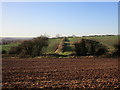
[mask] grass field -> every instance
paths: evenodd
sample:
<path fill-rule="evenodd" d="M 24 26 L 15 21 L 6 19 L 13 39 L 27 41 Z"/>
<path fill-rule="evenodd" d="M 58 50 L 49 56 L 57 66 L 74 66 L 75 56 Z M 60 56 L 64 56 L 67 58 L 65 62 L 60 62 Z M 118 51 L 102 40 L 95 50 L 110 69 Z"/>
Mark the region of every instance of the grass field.
<path fill-rule="evenodd" d="M 114 45 L 118 43 L 118 36 L 100 36 L 98 37 L 84 37 L 85 39 L 89 39 L 96 40 L 100 42 L 109 48 L 109 51 L 112 52 L 114 51 Z"/>
<path fill-rule="evenodd" d="M 61 40 L 62 39 L 49 39 L 49 42 L 48 47 L 43 48 L 43 52 L 46 53 L 54 53 L 57 47 Z"/>
<path fill-rule="evenodd" d="M 56 51 L 56 46 L 59 44 L 60 40 L 61 39 L 49 39 L 49 40 L 48 44 L 49 42 L 48 47 L 43 48 L 43 52 L 46 53 L 54 53 L 55 49 Z M 0 46 L 2 46 L 2 50 L 4 50 L 8 52 L 9 52 L 10 48 L 16 46 L 20 45 L 22 43 L 9 43 L 11 44 L 1 45 Z"/>
<path fill-rule="evenodd" d="M 2 63 L 2 82 L 3 88 L 44 88 L 44 90 L 48 89 L 50 90 L 54 88 L 58 88 L 67 90 L 69 89 L 73 90 L 73 89 L 88 88 L 96 88 L 101 90 L 103 88 L 108 88 L 111 90 L 115 90 L 113 89 L 118 88 L 119 84 L 118 79 L 119 79 L 118 74 L 118 59 L 116 58 L 81 58 L 77 59 L 65 58 L 48 59 L 50 58 L 43 59 L 23 58 L 25 59 L 9 58 L 3 58 Z"/>
<path fill-rule="evenodd" d="M 2 46 L 2 50 L 6 50 L 4 51 L 8 52 L 12 46 L 13 47 L 20 45 L 22 43 L 9 43 L 11 44 L 1 45 L 0 46 Z"/>
<path fill-rule="evenodd" d="M 81 37 L 74 37 L 72 38 L 68 38 L 70 42 L 77 42 L 77 41 L 81 40 Z"/>
<path fill-rule="evenodd" d="M 109 51 L 112 52 L 115 50 L 114 47 L 115 43 L 116 45 L 118 41 L 118 36 L 117 35 L 115 36 L 96 36 L 92 37 L 90 36 L 82 37 L 78 37 L 68 38 L 69 42 L 69 45 L 67 45 L 65 50 L 67 50 L 62 54 L 67 53 L 68 54 L 73 52 L 74 45 L 71 44 L 73 43 L 81 40 L 82 38 L 95 40 L 100 42 L 109 48 Z M 57 47 L 61 41 L 61 39 L 49 39 L 49 42 L 48 47 L 43 48 L 43 52 L 46 53 L 54 53 Z M 10 43 L 12 44 L 2 45 L 2 49 L 7 51 L 8 52 L 9 51 L 11 47 L 16 46 L 17 46 L 21 43 Z M 67 41 L 66 43 L 68 43 Z"/>
<path fill-rule="evenodd" d="M 80 41 L 83 37 L 83 39 L 89 39 L 98 41 L 104 45 L 108 47 L 109 51 L 112 52 L 115 50 L 114 47 L 114 45 L 118 43 L 118 36 L 117 35 L 115 36 L 94 36 L 93 38 L 93 36 L 79 37 L 70 38 L 68 39 L 72 42 Z"/>

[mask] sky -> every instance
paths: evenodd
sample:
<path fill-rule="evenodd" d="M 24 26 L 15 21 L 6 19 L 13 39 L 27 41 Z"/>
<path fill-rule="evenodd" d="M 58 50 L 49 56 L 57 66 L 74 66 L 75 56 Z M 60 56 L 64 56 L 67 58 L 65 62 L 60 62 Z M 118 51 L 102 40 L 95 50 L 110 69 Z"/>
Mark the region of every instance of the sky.
<path fill-rule="evenodd" d="M 110 34 L 118 34 L 118 3 L 116 2 L 3 2 L 2 5 L 2 37 L 33 37 L 42 35 L 46 35 L 51 36 L 49 37 L 55 36 L 58 34 L 62 36 L 72 35 L 83 36 L 89 35 Z"/>

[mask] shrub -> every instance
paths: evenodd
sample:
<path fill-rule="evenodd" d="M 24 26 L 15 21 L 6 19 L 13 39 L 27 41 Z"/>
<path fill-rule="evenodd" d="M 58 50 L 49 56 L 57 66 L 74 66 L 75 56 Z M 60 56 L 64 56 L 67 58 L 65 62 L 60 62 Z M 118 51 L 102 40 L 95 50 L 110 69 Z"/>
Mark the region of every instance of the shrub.
<path fill-rule="evenodd" d="M 78 56 L 82 56 L 86 55 L 88 50 L 87 50 L 86 46 L 85 41 L 86 40 L 82 39 L 81 42 L 76 43 L 74 44 L 75 46 L 75 51 Z"/>
<path fill-rule="evenodd" d="M 73 45 L 75 45 L 75 51 L 78 56 L 92 55 L 97 55 L 97 56 L 101 55 L 106 54 L 107 50 L 108 51 L 106 47 L 100 43 L 96 41 L 87 39 L 83 39 L 79 42 L 77 42 Z"/>
<path fill-rule="evenodd" d="M 118 56 L 119 58 L 120 54 L 120 42 L 119 40 L 117 45 L 116 43 L 114 46 L 115 50 L 115 52 L 113 52 L 113 56 Z"/>
<path fill-rule="evenodd" d="M 48 46 L 48 38 L 46 37 L 37 37 L 39 38 L 35 38 L 33 41 L 34 46 L 33 44 L 33 49 L 32 52 L 34 53 L 31 53 L 35 56 L 40 56 L 38 55 L 42 54 L 42 48 Z"/>
<path fill-rule="evenodd" d="M 35 38 L 33 40 L 25 41 L 20 45 L 16 47 L 13 47 L 11 48 L 9 53 L 12 54 L 17 54 L 21 57 L 30 56 L 40 56 L 38 55 L 42 54 L 42 48 L 47 46 L 48 44 L 48 38 L 43 36 Z"/>
<path fill-rule="evenodd" d="M 6 54 L 7 52 L 4 50 L 2 50 L 2 54 Z"/>
<path fill-rule="evenodd" d="M 107 51 L 107 49 L 105 48 L 99 48 L 95 53 L 95 55 L 100 56 L 100 55 L 104 55 Z"/>
<path fill-rule="evenodd" d="M 21 48 L 19 47 L 11 47 L 9 53 L 10 54 L 19 54 L 21 50 Z"/>
<path fill-rule="evenodd" d="M 91 43 L 90 54 L 94 55 L 95 53 L 95 44 L 93 43 Z"/>

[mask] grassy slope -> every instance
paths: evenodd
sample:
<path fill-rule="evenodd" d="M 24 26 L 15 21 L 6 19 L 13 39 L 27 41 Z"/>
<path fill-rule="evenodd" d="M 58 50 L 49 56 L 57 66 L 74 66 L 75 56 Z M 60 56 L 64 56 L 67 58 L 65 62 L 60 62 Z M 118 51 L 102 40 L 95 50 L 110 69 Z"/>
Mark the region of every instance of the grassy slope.
<path fill-rule="evenodd" d="M 11 44 L 1 45 L 0 46 L 2 46 L 2 50 L 4 50 L 8 52 L 10 49 L 12 47 L 20 45 L 20 43 L 9 43 Z"/>
<path fill-rule="evenodd" d="M 43 48 L 43 52 L 48 53 L 53 53 L 56 49 L 56 48 L 60 41 L 60 39 L 49 39 L 49 43 L 48 47 Z M 4 50 L 8 52 L 9 51 L 11 47 L 16 46 L 17 46 L 21 43 L 12 43 L 5 45 L 0 45 L 0 48 L 2 46 L 2 50 Z"/>
<path fill-rule="evenodd" d="M 82 38 L 87 39 L 95 40 L 100 42 L 104 45 L 108 47 L 110 52 L 112 52 L 116 49 L 114 49 L 114 45 L 117 44 L 118 40 L 118 36 L 117 35 L 115 36 L 97 36 L 91 37 L 93 36 L 80 37 L 69 38 L 69 39 L 71 42 L 75 42 L 81 40 Z"/>
<path fill-rule="evenodd" d="M 83 38 L 96 40 L 100 42 L 109 48 L 109 51 L 112 52 L 115 50 L 114 47 L 115 43 L 116 45 L 118 41 L 118 36 L 104 36 L 100 37 L 85 37 Z"/>
<path fill-rule="evenodd" d="M 67 38 L 71 41 L 69 42 L 76 42 L 80 40 L 82 38 L 80 37 L 75 37 L 71 38 Z"/>
<path fill-rule="evenodd" d="M 61 39 L 49 39 L 49 43 L 48 47 L 43 48 L 43 52 L 46 53 L 54 53 L 56 49 L 59 44 Z"/>
<path fill-rule="evenodd" d="M 114 46 L 113 48 L 114 44 L 116 44 L 118 40 L 118 36 L 106 36 L 98 37 L 100 36 L 94 37 L 88 36 L 86 37 L 81 37 L 67 38 L 69 39 L 69 43 L 67 47 L 66 48 L 66 52 L 65 50 L 64 54 L 68 54 L 74 51 L 73 50 L 74 49 L 71 49 L 72 48 L 74 48 L 74 44 L 73 46 L 71 43 L 81 40 L 83 38 L 87 39 L 91 39 L 99 41 L 103 44 L 107 46 L 108 47 L 110 52 L 114 51 Z M 49 44 L 47 48 L 46 46 L 43 50 L 44 53 L 54 53 L 57 47 L 61 40 L 62 39 L 49 39 Z M 17 46 L 21 43 L 10 43 L 12 44 L 4 45 L 3 44 L 2 49 L 7 51 L 7 53 L 10 49 L 10 48 L 14 46 Z M 66 43 L 68 43 L 67 41 Z M 0 46 L 1 48 L 1 44 Z M 70 51 L 70 49 L 72 50 Z"/>

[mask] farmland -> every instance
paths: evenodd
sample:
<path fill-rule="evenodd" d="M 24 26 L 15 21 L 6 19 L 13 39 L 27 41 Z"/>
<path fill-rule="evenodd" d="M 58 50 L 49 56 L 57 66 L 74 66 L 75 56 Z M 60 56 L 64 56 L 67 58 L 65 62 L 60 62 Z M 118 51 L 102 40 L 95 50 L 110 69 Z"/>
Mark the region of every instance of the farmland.
<path fill-rule="evenodd" d="M 24 2 L 20 0 L 16 2 L 6 2 L 3 0 L 3 3 L 1 3 L 2 10 L 1 25 L 3 29 L 0 38 L 0 54 L 1 60 L 0 64 L 1 69 L 0 76 L 0 86 L 2 90 L 36 90 L 36 89 L 41 90 L 120 90 L 120 71 L 119 67 L 120 51 L 120 42 L 119 37 L 120 35 L 118 31 L 119 26 L 118 22 L 120 19 L 118 19 L 118 8 L 120 5 L 120 3 L 116 2 L 85 2 L 73 1 L 69 0 L 64 2 L 62 1 L 58 1 L 52 2 L 48 0 L 40 2 L 36 1 L 32 2 L 28 0 Z"/>
<path fill-rule="evenodd" d="M 22 43 L 9 43 L 11 44 L 2 45 L 2 49 L 8 52 L 9 52 L 10 48 L 14 46 L 14 47 L 20 45 Z"/>
<path fill-rule="evenodd" d="M 69 43 L 68 44 L 65 50 L 67 50 L 63 53 L 61 54 L 67 54 L 68 55 L 72 53 L 73 51 L 74 45 L 71 44 L 78 41 L 80 41 L 83 37 L 85 39 L 89 39 L 98 41 L 104 45 L 107 46 L 107 47 L 109 51 L 110 52 L 114 52 L 115 48 L 114 50 L 114 45 L 117 44 L 118 40 L 118 36 L 117 35 L 109 36 L 105 35 L 107 36 L 93 36 L 79 37 L 68 37 L 69 42 L 65 42 L 66 44 Z M 55 52 L 57 48 L 57 47 L 61 41 L 61 39 L 59 38 L 52 39 L 50 38 L 49 40 L 48 47 L 44 48 L 43 49 L 42 51 L 47 54 L 50 53 L 55 53 Z M 8 53 L 11 47 L 20 45 L 20 43 L 9 43 L 11 44 L 3 45 L 2 46 L 2 50 L 4 50 Z"/>
<path fill-rule="evenodd" d="M 117 35 L 115 36 L 93 36 L 79 37 L 70 38 L 68 39 L 72 42 L 75 42 L 81 40 L 82 38 L 87 39 L 95 40 L 100 42 L 104 45 L 108 47 L 110 52 L 113 52 L 114 50 L 114 45 L 117 44 L 118 40 L 118 36 Z"/>
<path fill-rule="evenodd" d="M 2 44 L 2 49 L 8 52 L 7 53 L 7 54 L 3 54 L 2 65 L 2 83 L 3 89 L 8 88 L 31 88 L 52 89 L 72 89 L 95 88 L 99 89 L 104 88 L 114 89 L 115 88 L 119 88 L 119 83 L 118 78 L 119 80 L 118 67 L 118 58 L 116 57 L 112 57 L 106 58 L 89 55 L 83 56 L 78 56 L 73 54 L 71 54 L 75 52 L 75 48 L 74 43 L 77 42 L 82 41 L 82 38 L 87 39 L 98 41 L 104 45 L 108 48 L 109 52 L 114 52 L 115 48 L 114 47 L 115 44 L 117 44 L 118 38 L 118 36 L 88 36 L 84 37 L 71 37 L 53 38 L 46 39 L 49 41 L 47 46 L 42 48 L 41 55 L 40 54 L 34 57 L 30 57 L 30 56 L 28 58 L 24 57 L 19 57 L 20 53 L 17 57 L 12 54 L 8 54 L 8 53 L 11 47 L 16 46 L 23 45 L 23 47 L 19 49 L 22 49 L 24 52 L 27 48 L 31 48 L 26 50 L 32 50 L 35 52 L 34 53 L 30 52 L 28 53 L 32 53 L 29 55 L 31 55 L 35 53 L 41 49 L 36 49 L 32 48 L 35 47 L 36 43 L 40 42 L 38 45 L 38 48 L 43 40 L 40 38 L 38 39 L 33 39 L 38 41 L 37 42 L 33 43 L 33 41 L 30 42 L 28 41 L 24 43 L 16 42 L 18 43 L 11 43 L 3 45 Z M 21 52 L 21 55 L 24 55 L 23 52 Z M 91 44 L 87 44 L 85 45 L 89 45 Z M 5 56 L 9 55 L 8 56 L 8 57 Z M 54 55 L 59 55 L 57 56 Z M 39 41 L 41 39 L 41 41 Z"/>
<path fill-rule="evenodd" d="M 68 89 L 90 88 L 99 88 L 97 89 L 104 88 L 108 88 L 112 89 L 114 88 L 118 88 L 118 78 L 119 80 L 118 73 L 118 59 L 116 58 L 74 58 L 52 58 L 50 59 L 46 58 L 42 59 L 34 58 L 26 58 L 22 59 L 14 58 L 3 58 L 2 63 L 2 76 L 3 82 L 2 80 L 3 88 L 36 88 L 51 89 L 55 88 Z"/>

